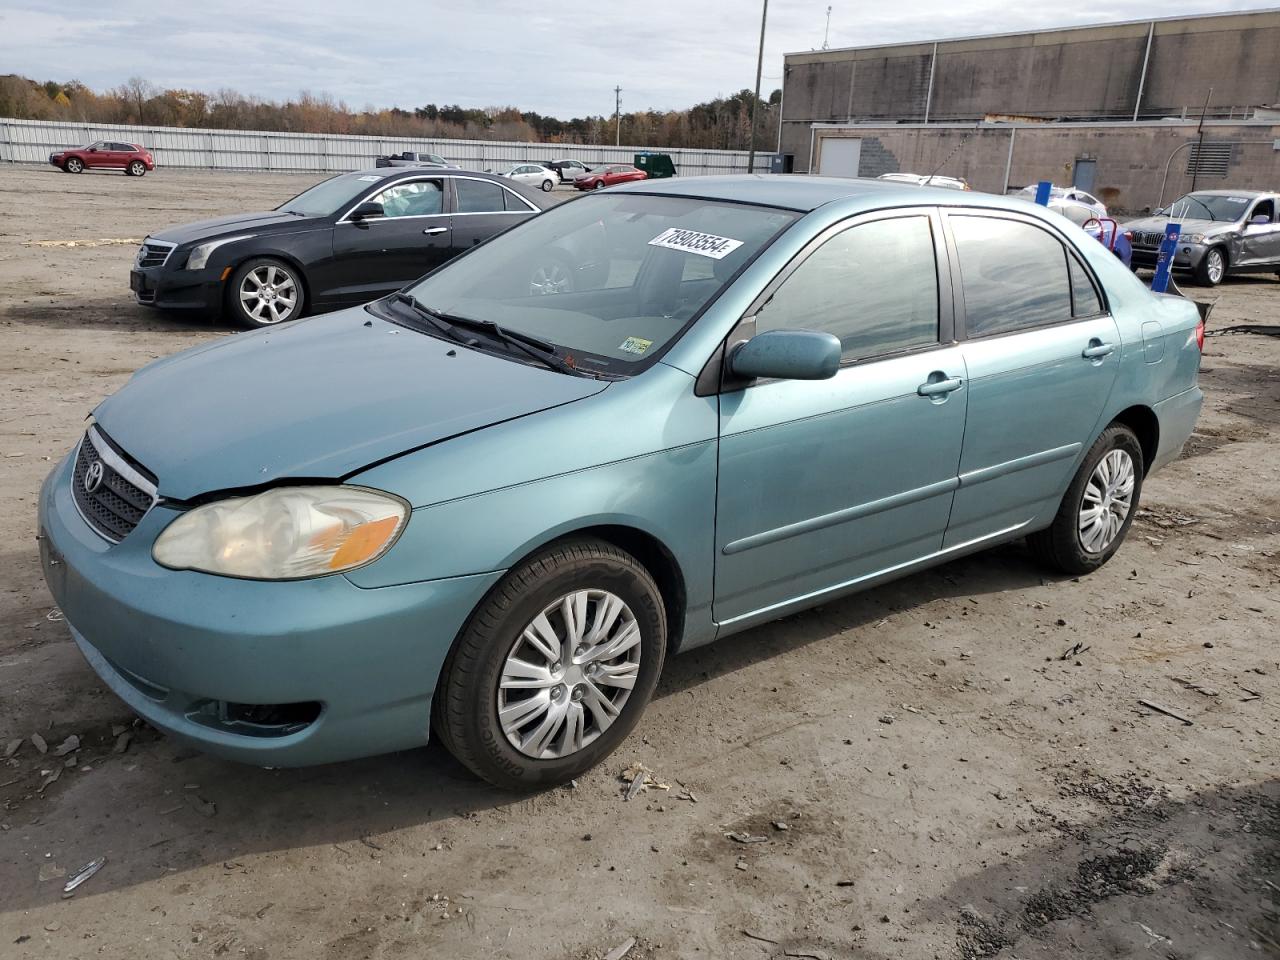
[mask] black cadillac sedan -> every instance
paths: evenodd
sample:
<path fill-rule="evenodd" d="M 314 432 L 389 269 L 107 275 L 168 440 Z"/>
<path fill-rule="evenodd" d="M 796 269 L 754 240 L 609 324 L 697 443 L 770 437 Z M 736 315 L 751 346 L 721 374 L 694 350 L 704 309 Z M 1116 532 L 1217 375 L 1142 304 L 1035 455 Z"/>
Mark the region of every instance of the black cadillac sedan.
<path fill-rule="evenodd" d="M 249 328 L 269 326 L 310 314 L 362 303 L 394 291 L 482 241 L 540 212 L 553 202 L 547 196 L 492 175 L 464 170 L 380 169 L 339 175 L 317 184 L 272 211 L 222 217 L 169 228 L 145 237 L 130 274 L 130 285 L 137 302 L 151 307 L 220 315 Z M 543 274 L 529 279 L 535 286 L 557 275 L 560 263 L 548 262 Z"/>

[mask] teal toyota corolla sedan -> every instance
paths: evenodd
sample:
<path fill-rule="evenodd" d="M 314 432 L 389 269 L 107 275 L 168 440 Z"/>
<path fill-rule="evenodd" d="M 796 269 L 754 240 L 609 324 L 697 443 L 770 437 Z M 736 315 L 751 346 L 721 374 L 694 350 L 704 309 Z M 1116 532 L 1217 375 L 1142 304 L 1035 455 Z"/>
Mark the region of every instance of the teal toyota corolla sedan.
<path fill-rule="evenodd" d="M 312 764 L 416 747 L 435 735 L 476 774 L 506 788 L 565 782 L 610 754 L 638 722 L 669 656 L 847 593 L 1019 537 L 1045 564 L 1079 576 L 1108 561 L 1130 529 L 1146 475 L 1177 457 L 1199 413 L 1203 324 L 1190 301 L 1152 295 L 1105 248 L 1060 216 L 1018 200 L 874 181 L 766 176 L 687 178 L 632 185 L 571 200 L 484 243 L 396 294 L 368 305 L 199 347 L 150 364 L 95 409 L 87 433 L 44 483 L 38 514 L 45 577 L 84 656 L 109 686 L 149 723 L 213 754 L 267 766 Z"/>

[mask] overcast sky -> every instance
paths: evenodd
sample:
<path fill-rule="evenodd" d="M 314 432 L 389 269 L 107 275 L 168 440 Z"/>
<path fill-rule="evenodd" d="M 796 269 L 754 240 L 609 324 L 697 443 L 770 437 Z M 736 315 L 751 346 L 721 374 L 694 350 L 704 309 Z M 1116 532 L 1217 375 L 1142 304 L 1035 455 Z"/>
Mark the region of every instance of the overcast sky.
<path fill-rule="evenodd" d="M 612 114 L 614 84 L 623 87 L 623 110 L 678 109 L 753 85 L 761 6 L 756 0 L 469 0 L 362 3 L 340 0 L 171 3 L 154 0 L 0 0 L 0 72 L 16 72 L 36 79 L 79 80 L 96 89 L 114 86 L 137 74 L 159 86 L 215 91 L 225 87 L 269 99 L 288 99 L 302 90 L 327 93 L 354 108 L 456 103 L 465 107 L 514 106 L 560 117 Z M 989 0 L 919 0 L 909 5 L 831 0 L 831 47 L 932 39 L 1077 24 L 1257 8 L 1257 0 L 1171 0 L 1159 5 L 1128 0 L 1085 0 L 1070 7 Z M 770 4 L 763 91 L 781 86 L 782 54 L 818 48 L 822 42 L 827 2 L 774 0 Z"/>

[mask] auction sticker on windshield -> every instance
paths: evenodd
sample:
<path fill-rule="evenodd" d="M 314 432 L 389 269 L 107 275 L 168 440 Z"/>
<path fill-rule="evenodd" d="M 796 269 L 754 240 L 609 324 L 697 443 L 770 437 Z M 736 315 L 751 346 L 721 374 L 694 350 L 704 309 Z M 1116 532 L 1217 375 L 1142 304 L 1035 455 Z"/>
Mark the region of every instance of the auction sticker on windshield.
<path fill-rule="evenodd" d="M 743 241 L 728 238 L 686 229 L 672 227 L 650 241 L 648 245 L 657 246 L 720 260 L 742 245 Z"/>

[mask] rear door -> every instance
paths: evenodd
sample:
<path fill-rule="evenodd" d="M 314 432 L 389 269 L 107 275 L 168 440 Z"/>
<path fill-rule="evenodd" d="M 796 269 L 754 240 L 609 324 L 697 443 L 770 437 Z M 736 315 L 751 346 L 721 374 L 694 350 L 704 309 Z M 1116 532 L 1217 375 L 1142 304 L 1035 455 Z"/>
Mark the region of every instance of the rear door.
<path fill-rule="evenodd" d="M 453 187 L 455 202 L 452 220 L 452 245 L 454 255 L 465 251 L 537 212 L 536 208 L 517 194 L 494 180 L 457 176 L 448 178 Z"/>
<path fill-rule="evenodd" d="M 956 495 L 945 543 L 948 548 L 1009 532 L 1054 513 L 1082 455 L 1101 427 L 1100 421 L 1119 368 L 1121 345 L 1118 331 L 1092 276 L 1059 236 L 1030 218 L 999 212 L 953 211 L 945 215 L 960 288 L 962 350 L 968 374 L 968 413 Z"/>
<path fill-rule="evenodd" d="M 812 243 L 763 296 L 763 304 L 728 338 L 731 343 L 774 328 L 829 331 L 842 341 L 842 366 L 833 379 L 824 381 L 758 381 L 720 398 L 720 458 L 716 521 L 715 620 L 727 626 L 743 626 L 782 614 L 788 608 L 939 551 L 952 503 L 964 429 L 967 392 L 961 350 L 953 342 L 951 296 L 938 214 L 918 209 L 909 213 L 867 217 L 834 227 Z"/>
<path fill-rule="evenodd" d="M 445 262 L 452 256 L 450 217 L 446 209 L 445 178 L 425 176 L 399 180 L 367 199 L 383 204 L 384 216 L 353 221 L 346 215 L 335 224 L 333 238 L 334 262 L 333 286 L 327 295 L 338 302 L 363 303 L 396 290 Z"/>

